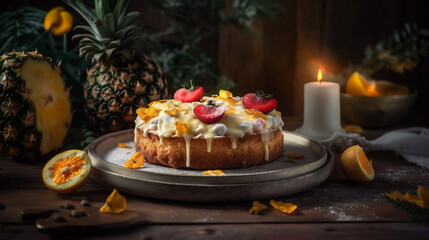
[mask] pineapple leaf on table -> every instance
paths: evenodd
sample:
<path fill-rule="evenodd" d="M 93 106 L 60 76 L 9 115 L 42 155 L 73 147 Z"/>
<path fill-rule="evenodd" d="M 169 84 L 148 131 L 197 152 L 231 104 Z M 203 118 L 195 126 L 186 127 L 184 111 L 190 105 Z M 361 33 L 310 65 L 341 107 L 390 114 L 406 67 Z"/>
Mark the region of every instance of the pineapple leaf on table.
<path fill-rule="evenodd" d="M 106 133 L 134 127 L 134 121 L 137 117 L 136 110 L 140 107 L 145 107 L 152 101 L 164 98 L 168 96 L 167 81 L 160 67 L 140 50 L 139 45 L 141 41 L 142 31 L 137 20 L 141 13 L 135 12 L 126 13 L 129 1 L 121 0 L 116 1 L 102 0 L 95 0 L 95 9 L 91 9 L 81 0 L 74 1 L 63 0 L 77 11 L 88 24 L 74 27 L 81 32 L 74 34 L 73 39 L 80 39 L 79 46 L 79 55 L 92 58 L 92 66 L 87 72 L 87 77 L 84 83 L 84 94 L 86 101 L 85 108 L 90 120 L 89 122 L 96 135 L 101 135 Z"/>

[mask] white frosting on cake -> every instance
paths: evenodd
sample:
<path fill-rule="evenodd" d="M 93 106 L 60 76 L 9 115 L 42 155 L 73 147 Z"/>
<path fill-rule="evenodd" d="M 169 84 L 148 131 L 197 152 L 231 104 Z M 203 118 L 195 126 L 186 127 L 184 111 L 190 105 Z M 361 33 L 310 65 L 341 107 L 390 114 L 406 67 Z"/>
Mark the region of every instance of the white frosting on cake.
<path fill-rule="evenodd" d="M 185 103 L 175 100 L 162 100 L 151 103 L 148 108 L 140 108 L 137 112 L 139 115 L 135 121 L 136 126 L 134 130 L 141 129 L 146 138 L 148 132 L 158 135 L 162 144 L 164 138 L 176 136 L 184 137 L 186 144 L 186 166 L 189 167 L 190 163 L 189 155 L 190 151 L 190 139 L 202 137 L 206 139 L 207 143 L 207 152 L 211 152 L 211 143 L 214 137 L 229 137 L 231 140 L 231 146 L 234 150 L 236 147 L 237 138 L 241 138 L 248 134 L 260 134 L 262 140 L 265 144 L 265 159 L 268 160 L 268 143 L 278 129 L 282 129 L 284 124 L 279 111 L 274 110 L 269 113 L 264 114 L 256 110 L 249 110 L 244 107 L 240 97 L 232 97 L 232 95 L 225 90 L 223 95 L 221 90 L 221 96 L 204 97 L 200 102 Z M 226 107 L 226 111 L 220 120 L 212 124 L 208 124 L 201 121 L 196 117 L 193 111 L 194 107 L 201 104 L 205 104 L 210 100 L 217 105 L 222 105 Z M 229 97 L 225 96 L 225 92 L 229 93 Z"/>

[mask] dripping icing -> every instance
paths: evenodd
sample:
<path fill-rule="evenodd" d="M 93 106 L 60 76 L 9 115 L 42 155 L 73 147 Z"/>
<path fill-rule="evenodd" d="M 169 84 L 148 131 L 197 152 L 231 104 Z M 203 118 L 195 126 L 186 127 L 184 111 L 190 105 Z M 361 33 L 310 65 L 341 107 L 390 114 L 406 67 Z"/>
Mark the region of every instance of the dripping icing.
<path fill-rule="evenodd" d="M 231 145 L 232 149 L 236 149 L 237 136 L 236 138 L 236 136 L 232 136 L 230 137 L 231 143 Z"/>
<path fill-rule="evenodd" d="M 186 167 L 190 168 L 190 143 L 192 136 L 184 136 L 185 141 L 186 145 Z"/>
<path fill-rule="evenodd" d="M 206 137 L 205 140 L 206 138 L 207 148 L 207 152 L 211 152 L 212 143 L 213 137 Z"/>
<path fill-rule="evenodd" d="M 265 152 L 265 160 L 268 161 L 269 159 L 269 152 L 268 143 L 266 142 L 264 142 Z"/>

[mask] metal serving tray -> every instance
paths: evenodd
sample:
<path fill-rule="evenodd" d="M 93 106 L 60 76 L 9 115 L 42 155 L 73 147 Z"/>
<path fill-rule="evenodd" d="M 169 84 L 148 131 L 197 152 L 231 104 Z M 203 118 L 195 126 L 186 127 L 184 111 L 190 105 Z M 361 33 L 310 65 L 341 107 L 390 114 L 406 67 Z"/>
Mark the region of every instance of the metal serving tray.
<path fill-rule="evenodd" d="M 203 170 L 178 169 L 147 163 L 140 169 L 130 169 L 122 166 L 135 151 L 134 144 L 134 131 L 130 129 L 105 135 L 97 139 L 86 148 L 91 159 L 93 167 L 92 177 L 99 183 L 117 188 L 118 190 L 144 196 L 164 199 L 186 201 L 237 201 L 263 199 L 282 196 L 304 191 L 321 183 L 328 177 L 332 171 L 334 160 L 334 156 L 330 150 L 318 142 L 294 133 L 284 131 L 284 153 L 282 157 L 271 162 L 256 166 L 239 169 L 232 169 L 222 170 L 226 175 L 203 175 Z M 290 159 L 287 153 L 290 151 L 296 154 L 304 155 L 304 159 Z M 118 142 L 126 143 L 133 148 L 129 149 L 116 147 Z"/>

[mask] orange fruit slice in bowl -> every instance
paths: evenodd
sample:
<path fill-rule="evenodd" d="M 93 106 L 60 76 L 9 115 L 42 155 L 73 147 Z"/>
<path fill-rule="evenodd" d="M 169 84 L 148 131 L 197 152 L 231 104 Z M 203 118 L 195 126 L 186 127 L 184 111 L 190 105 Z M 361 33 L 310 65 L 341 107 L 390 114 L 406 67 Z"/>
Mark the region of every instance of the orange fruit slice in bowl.
<path fill-rule="evenodd" d="M 91 168 L 91 162 L 89 157 L 86 152 L 79 150 L 68 150 L 57 155 L 52 158 L 44 167 L 42 171 L 43 180 L 45 184 L 49 189 L 62 194 L 68 194 L 76 191 L 82 187 L 86 183 L 90 176 Z"/>
<path fill-rule="evenodd" d="M 372 162 L 367 157 L 365 153 L 362 148 L 358 145 L 353 145 L 355 146 L 350 147 L 343 152 L 341 156 L 341 165 L 344 172 L 348 178 L 354 181 L 359 182 L 368 182 L 373 180 L 375 175 L 374 171 L 372 167 Z"/>
<path fill-rule="evenodd" d="M 380 96 L 380 93 L 376 90 L 375 85 L 376 84 L 370 84 L 370 83 L 366 81 L 365 77 L 358 73 L 359 72 L 354 72 L 349 78 L 346 84 L 345 91 L 349 94 L 359 96 Z"/>

